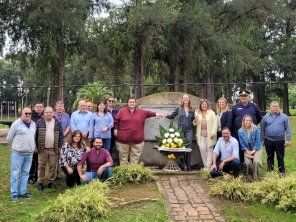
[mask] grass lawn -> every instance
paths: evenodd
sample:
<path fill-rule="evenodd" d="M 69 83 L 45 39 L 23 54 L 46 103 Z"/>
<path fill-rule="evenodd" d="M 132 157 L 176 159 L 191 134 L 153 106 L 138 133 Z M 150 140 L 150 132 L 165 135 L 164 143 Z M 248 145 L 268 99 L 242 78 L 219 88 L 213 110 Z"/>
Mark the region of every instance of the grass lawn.
<path fill-rule="evenodd" d="M 225 214 L 229 221 L 241 222 L 250 221 L 254 222 L 257 221 L 287 222 L 292 222 L 296 221 L 296 211 L 288 212 L 284 212 L 275 208 L 275 206 L 271 205 L 263 205 L 257 202 L 247 203 L 244 202 L 234 203 L 230 201 L 221 200 L 222 202 L 221 207 L 222 205 L 223 213 Z M 290 172 L 296 172 L 296 151 L 295 153 L 296 147 L 296 115 L 289 118 L 291 123 L 292 131 L 292 136 L 291 145 L 285 149 L 285 165 L 287 174 Z M 263 177 L 267 172 L 266 157 L 266 153 L 264 148 L 262 159 L 263 164 L 262 173 Z M 275 165 L 277 168 L 277 161 L 275 158 Z M 256 183 L 253 184 L 256 186 Z"/>
<path fill-rule="evenodd" d="M 9 178 L 10 176 L 10 157 L 11 151 L 9 147 L 2 147 L 0 149 L 0 221 L 34 221 L 34 216 L 40 212 L 54 200 L 60 193 L 64 193 L 66 189 L 65 181 L 59 181 L 55 182 L 58 188 L 57 190 L 45 189 L 41 192 L 37 190 L 37 185 L 28 185 L 28 193 L 32 194 L 33 198 L 29 200 L 19 199 L 19 202 L 15 203 L 11 203 L 10 186 Z M 147 200 L 122 206 L 112 209 L 114 213 L 110 218 L 99 218 L 94 221 L 114 221 L 118 222 L 152 221 L 166 222 L 168 219 L 156 183 L 151 183 L 136 185 L 128 185 L 124 187 L 110 187 L 111 193 L 110 197 L 112 202 L 116 204 L 128 201 L 137 200 L 145 198 L 155 198 L 160 200 Z"/>

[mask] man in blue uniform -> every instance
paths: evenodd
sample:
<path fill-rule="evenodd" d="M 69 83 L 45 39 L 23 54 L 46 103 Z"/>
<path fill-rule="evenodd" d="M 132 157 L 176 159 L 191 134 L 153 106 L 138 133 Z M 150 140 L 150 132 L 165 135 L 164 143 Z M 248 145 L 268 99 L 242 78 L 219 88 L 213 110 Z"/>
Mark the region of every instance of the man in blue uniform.
<path fill-rule="evenodd" d="M 241 128 L 242 124 L 242 120 L 245 115 L 250 115 L 252 118 L 253 123 L 256 125 L 260 123 L 262 119 L 262 116 L 260 111 L 257 105 L 253 103 L 249 102 L 249 96 L 250 92 L 246 90 L 240 90 L 239 95 L 240 103 L 237 103 L 232 109 L 232 117 L 233 121 L 232 128 L 232 134 L 238 141 L 238 130 Z M 240 161 L 243 165 L 244 161 L 244 153 L 240 148 Z"/>

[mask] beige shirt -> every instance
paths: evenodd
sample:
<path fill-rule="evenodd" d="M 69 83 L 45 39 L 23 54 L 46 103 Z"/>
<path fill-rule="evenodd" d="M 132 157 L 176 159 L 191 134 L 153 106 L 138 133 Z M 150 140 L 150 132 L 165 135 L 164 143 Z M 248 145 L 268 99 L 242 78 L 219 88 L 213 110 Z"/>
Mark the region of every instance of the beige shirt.
<path fill-rule="evenodd" d="M 54 128 L 55 120 L 53 118 L 49 121 L 45 121 L 46 125 L 45 144 L 45 148 L 54 148 Z"/>

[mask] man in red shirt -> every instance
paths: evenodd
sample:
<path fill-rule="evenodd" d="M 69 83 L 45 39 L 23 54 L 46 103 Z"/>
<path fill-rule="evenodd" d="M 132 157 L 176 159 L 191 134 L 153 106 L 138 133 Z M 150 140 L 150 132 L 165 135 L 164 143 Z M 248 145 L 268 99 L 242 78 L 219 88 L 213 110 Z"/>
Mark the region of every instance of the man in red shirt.
<path fill-rule="evenodd" d="M 97 178 L 103 181 L 104 181 L 109 178 L 112 174 L 112 169 L 113 161 L 111 156 L 108 150 L 104 149 L 102 149 L 103 145 L 103 142 L 101 138 L 95 138 L 94 143 L 94 148 L 92 148 L 90 152 L 85 152 L 82 157 L 82 158 L 77 164 L 77 170 L 79 175 L 81 179 L 81 183 L 88 183 L 93 179 Z M 82 166 L 86 160 L 87 164 L 87 169 L 84 175 L 82 172 Z"/>
<path fill-rule="evenodd" d="M 119 157 L 120 165 L 127 165 L 129 157 L 130 163 L 138 163 L 144 146 L 144 131 L 145 121 L 147 118 L 159 116 L 160 117 L 165 117 L 165 114 L 161 113 L 158 113 L 146 110 L 140 108 L 136 108 L 136 99 L 132 97 L 128 99 L 127 107 L 120 109 L 114 119 L 114 134 L 117 138 L 115 143 L 116 147 L 119 152 Z"/>

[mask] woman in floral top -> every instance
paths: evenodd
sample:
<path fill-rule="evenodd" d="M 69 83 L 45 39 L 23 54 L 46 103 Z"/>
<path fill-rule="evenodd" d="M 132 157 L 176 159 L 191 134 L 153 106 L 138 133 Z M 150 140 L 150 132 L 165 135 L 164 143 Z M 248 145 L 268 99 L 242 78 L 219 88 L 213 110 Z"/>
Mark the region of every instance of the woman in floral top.
<path fill-rule="evenodd" d="M 80 185 L 80 177 L 77 171 L 77 164 L 82 157 L 84 152 L 86 151 L 86 146 L 84 142 L 82 140 L 82 134 L 79 130 L 75 130 L 69 139 L 62 147 L 59 160 L 59 164 L 66 176 L 66 183 L 69 188 L 73 187 L 76 183 L 76 185 Z"/>

